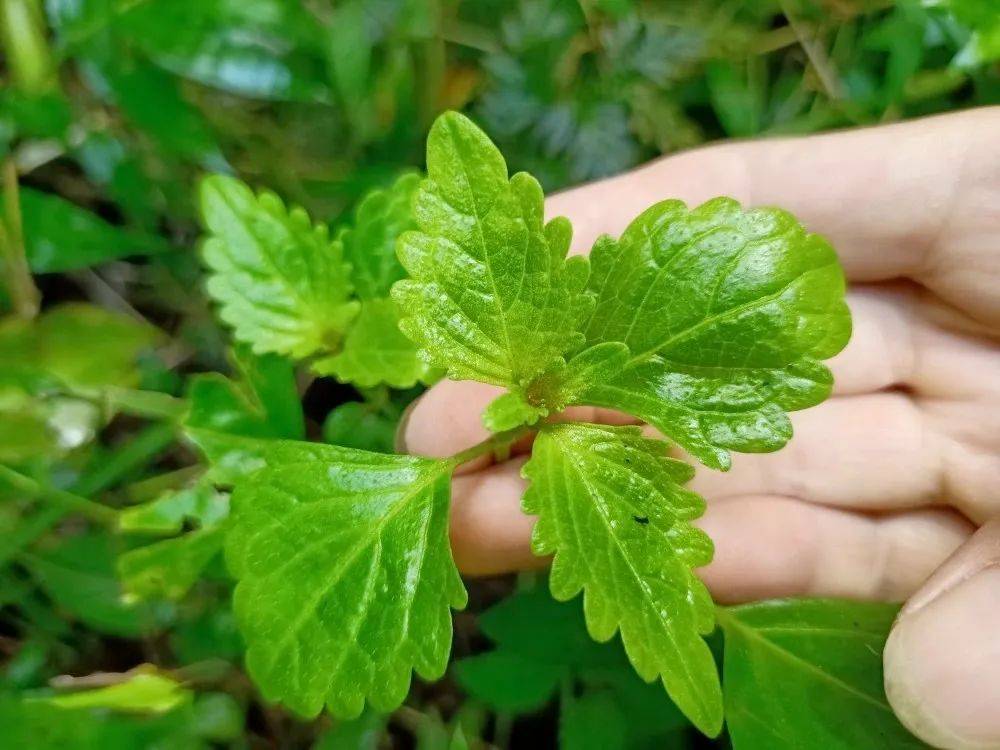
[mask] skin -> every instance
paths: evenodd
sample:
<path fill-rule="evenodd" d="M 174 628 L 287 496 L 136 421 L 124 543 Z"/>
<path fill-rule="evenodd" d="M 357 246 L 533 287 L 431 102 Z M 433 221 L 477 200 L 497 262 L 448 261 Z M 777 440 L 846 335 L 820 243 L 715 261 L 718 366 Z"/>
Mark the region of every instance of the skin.
<path fill-rule="evenodd" d="M 626 174 L 555 195 L 547 201 L 546 216 L 567 215 L 575 226 L 574 252 L 587 252 L 600 233 L 618 235 L 645 206 L 675 196 L 694 206 L 716 195 L 731 195 L 748 206 L 777 205 L 792 211 L 812 231 L 825 235 L 838 251 L 848 277 L 855 334 L 844 351 L 829 362 L 835 376 L 834 396 L 820 406 L 791 415 L 796 435 L 784 450 L 768 455 L 734 455 L 733 470 L 724 474 L 700 467 L 691 487 L 708 498 L 708 510 L 701 523 L 716 542 L 716 560 L 699 572 L 719 602 L 802 595 L 907 601 L 888 641 L 885 658 L 887 696 L 902 721 L 921 738 L 940 748 L 1000 749 L 1000 515 L 1000 108 L 986 108 L 906 123 L 802 138 L 723 144 L 665 158 Z M 522 444 L 505 463 L 468 463 L 455 480 L 451 534 L 457 564 L 468 575 L 487 575 L 545 565 L 529 551 L 532 520 L 518 510 L 525 483 L 518 473 L 530 446 Z M 499 391 L 477 383 L 444 381 L 428 391 L 412 408 L 398 436 L 408 452 L 446 457 L 487 437 L 479 413 Z M 580 409 L 568 417 L 619 423 L 628 418 L 601 410 Z"/>

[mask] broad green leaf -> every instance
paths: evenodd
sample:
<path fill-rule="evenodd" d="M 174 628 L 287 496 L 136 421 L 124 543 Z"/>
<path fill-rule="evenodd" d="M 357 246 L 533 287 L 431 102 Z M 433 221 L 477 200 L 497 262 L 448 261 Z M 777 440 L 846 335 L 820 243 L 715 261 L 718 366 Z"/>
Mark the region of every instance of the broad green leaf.
<path fill-rule="evenodd" d="M 237 486 L 226 544 L 226 558 L 238 583 L 234 598 L 235 612 L 247 645 L 247 668 L 267 700 L 279 700 L 301 715 L 316 716 L 325 703 L 334 714 L 347 718 L 359 715 L 367 699 L 375 710 L 392 711 L 407 695 L 413 670 L 426 679 L 438 679 L 446 668 L 452 633 L 449 607 L 463 608 L 467 597 L 451 556 L 447 530 L 451 461 L 368 453 L 333 446 L 282 441 L 271 446 L 265 455 L 266 465 L 250 482 Z"/>
<path fill-rule="evenodd" d="M 559 750 L 624 750 L 627 746 L 626 740 L 628 727 L 627 718 L 615 698 L 614 694 L 609 691 L 588 692 L 581 696 L 565 695 L 561 701 L 559 727 Z"/>
<path fill-rule="evenodd" d="M 205 568 L 220 551 L 223 544 L 224 526 L 216 525 L 152 543 L 123 553 L 118 559 L 117 569 L 127 601 L 159 599 L 181 599 L 199 579 Z"/>
<path fill-rule="evenodd" d="M 603 237 L 593 248 L 590 287 L 597 297 L 597 306 L 585 329 L 589 343 L 623 342 L 631 356 L 618 375 L 594 383 L 576 398 L 576 402 L 621 409 L 648 421 L 710 467 L 729 468 L 729 450 L 756 452 L 777 450 L 788 441 L 792 431 L 786 412 L 820 403 L 829 393 L 833 379 L 820 360 L 833 356 L 844 346 L 851 332 L 850 316 L 844 300 L 844 276 L 833 250 L 823 238 L 807 233 L 791 215 L 777 209 L 744 210 L 734 201 L 720 197 L 689 211 L 679 200 L 657 203 L 634 220 L 618 241 Z"/>
<path fill-rule="evenodd" d="M 193 377 L 188 393 L 190 410 L 185 422 L 185 433 L 199 448 L 213 466 L 209 479 L 224 484 L 232 484 L 264 465 L 261 454 L 270 438 L 303 438 L 304 424 L 301 405 L 296 389 L 293 369 L 288 361 L 274 355 L 255 357 L 245 348 L 236 348 L 232 355 L 239 379 L 234 381 L 216 372 Z"/>
<path fill-rule="evenodd" d="M 275 194 L 265 191 L 255 195 L 243 182 L 221 175 L 212 175 L 203 180 L 200 187 L 201 218 L 208 233 L 202 248 L 203 259 L 212 272 L 207 283 L 208 292 L 220 305 L 220 318 L 232 327 L 237 340 L 250 344 L 257 354 L 272 352 L 301 358 L 337 348 L 351 319 L 357 314 L 358 302 L 350 300 L 350 267 L 344 260 L 341 244 L 330 239 L 325 225 L 313 225 L 303 208 L 287 208 Z"/>
<path fill-rule="evenodd" d="M 962 24 L 969 28 L 971 35 L 965 46 L 956 56 L 954 62 L 957 66 L 968 69 L 1000 59 L 1000 14 L 992 0 L 945 0 L 944 4 Z"/>
<path fill-rule="evenodd" d="M 352 720 L 338 722 L 333 728 L 326 731 L 313 745 L 311 750 L 378 750 L 385 731 L 387 717 L 371 711 L 366 711 L 359 717 Z"/>
<path fill-rule="evenodd" d="M 389 298 L 367 300 L 361 303 L 360 312 L 347 334 L 340 352 L 333 356 L 317 360 L 312 366 L 312 370 L 322 375 L 333 375 L 339 380 L 365 388 L 372 387 L 383 383 L 394 388 L 409 388 L 429 377 L 429 367 L 418 355 L 417 346 L 399 329 L 399 317 L 395 303 Z"/>
<path fill-rule="evenodd" d="M 601 695 L 627 723 L 622 739 L 629 748 L 673 747 L 667 740 L 689 725 L 658 684 L 646 684 L 636 675 L 619 643 L 597 644 L 588 635 L 583 614 L 577 604 L 555 601 L 543 583 L 532 588 L 518 591 L 485 612 L 478 620 L 480 631 L 497 644 L 494 650 L 459 660 L 454 666 L 456 679 L 472 696 L 495 710 L 519 713 L 536 710 L 553 698 L 559 688 L 588 702 L 590 696 Z"/>
<path fill-rule="evenodd" d="M 455 666 L 456 675 L 461 685 L 475 697 L 498 711 L 521 713 L 535 711 L 546 705 L 556 691 L 566 671 L 562 666 L 528 659 L 518 654 L 499 650 L 462 659 Z"/>
<path fill-rule="evenodd" d="M 428 178 L 422 182 L 413 206 L 419 230 L 401 235 L 397 254 L 412 279 L 397 282 L 392 291 L 404 315 L 400 328 L 423 349 L 434 364 L 447 369 L 449 376 L 523 389 L 561 357 L 584 342 L 576 328 L 592 309 L 585 287 L 588 272 L 585 258 L 566 259 L 572 229 L 564 218 L 543 223 L 543 192 L 535 179 L 523 172 L 509 178 L 503 157 L 482 131 L 461 114 L 451 112 L 441 115 L 432 126 L 427 143 Z"/>
<path fill-rule="evenodd" d="M 213 602 L 211 607 L 187 620 L 178 623 L 170 630 L 169 643 L 171 651 L 180 664 L 192 664 L 209 660 L 223 660 L 235 663 L 242 659 L 245 650 L 233 615 L 226 602 Z"/>
<path fill-rule="evenodd" d="M 163 714 L 191 701 L 192 693 L 176 680 L 158 672 L 153 667 L 145 666 L 123 675 L 120 682 L 100 687 L 59 694 L 45 700 L 48 704 L 61 708 L 102 708 L 129 713 L 144 713 Z"/>
<path fill-rule="evenodd" d="M 115 101 L 131 124 L 146 132 L 164 151 L 205 164 L 211 159 L 217 163 L 222 161 L 206 120 L 182 95 L 178 79 L 151 64 L 133 60 L 127 63 L 115 59 L 116 64 L 110 62 L 100 67 Z"/>
<path fill-rule="evenodd" d="M 344 447 L 383 453 L 395 453 L 395 439 L 399 415 L 391 416 L 382 413 L 371 405 L 359 402 L 348 402 L 335 407 L 327 416 L 323 425 L 323 438 L 325 442 Z"/>
<path fill-rule="evenodd" d="M 898 609 L 896 605 L 832 600 L 776 600 L 718 610 L 718 619 L 725 635 L 724 680 L 727 725 L 735 750 L 772 750 L 811 747 L 850 750 L 927 747 L 904 730 L 886 700 L 883 687 L 882 649 Z"/>
<path fill-rule="evenodd" d="M 142 352 L 153 347 L 160 339 L 160 333 L 151 326 L 123 315 L 84 303 L 65 303 L 49 309 L 34 322 L 10 318 L 0 321 L 0 381 L 5 381 L 7 373 L 18 372 L 36 377 L 49 376 L 67 385 L 88 388 L 110 385 L 134 385 L 138 379 L 136 360 Z"/>
<path fill-rule="evenodd" d="M 704 733 L 715 736 L 722 726 L 722 695 L 712 654 L 701 636 L 714 628 L 713 604 L 708 592 L 691 570 L 710 561 L 713 547 L 707 536 L 689 523 L 704 510 L 704 500 L 681 486 L 694 475 L 690 466 L 667 457 L 665 443 L 643 438 L 638 428 L 562 423 L 543 426 L 534 442 L 532 457 L 522 470 L 531 483 L 522 503 L 525 513 L 539 516 L 532 538 L 533 551 L 540 555 L 555 554 L 549 584 L 556 599 L 567 600 L 584 590 L 584 609 L 590 635 L 604 642 L 620 631 L 625 650 L 639 675 L 648 682 L 659 676 L 672 699 Z"/>
<path fill-rule="evenodd" d="M 118 517 L 119 527 L 124 532 L 140 532 L 158 534 L 175 534 L 180 532 L 185 522 L 195 522 L 201 527 L 213 525 L 228 515 L 229 501 L 228 495 L 219 492 L 208 482 L 199 482 L 193 486 L 166 492 L 154 500 L 121 510 Z"/>
<path fill-rule="evenodd" d="M 130 256 L 160 254 L 172 250 L 172 246 L 159 236 L 132 231 L 108 223 L 95 214 L 55 195 L 21 187 L 20 193 L 25 251 L 32 271 L 36 273 L 52 273 L 76 270 Z"/>
<path fill-rule="evenodd" d="M 232 2 L 225 0 L 172 0 L 164 4 L 129 4 L 108 18 L 118 33 L 127 37 L 155 62 L 171 72 L 243 97 L 282 101 L 316 102 L 328 100 L 327 75 L 318 48 L 322 39 L 321 24 L 301 6 L 279 0 L 256 0 L 252 3 Z"/>
<path fill-rule="evenodd" d="M 56 546 L 25 556 L 27 566 L 59 608 L 67 612 L 92 629 L 112 635 L 135 638 L 149 633 L 160 623 L 163 612 L 152 606 L 128 604 L 122 601 L 122 591 L 115 572 L 118 556 L 114 546 L 115 540 L 105 534 L 90 533 L 61 540 Z"/>
<path fill-rule="evenodd" d="M 356 211 L 353 223 L 343 229 L 338 236 L 346 259 L 351 264 L 351 276 L 357 296 L 362 300 L 382 299 L 389 295 L 393 283 L 405 277 L 406 273 L 396 256 L 396 241 L 401 234 L 416 227 L 413 211 L 414 198 L 421 180 L 417 173 L 402 174 L 389 189 L 372 191 L 361 200 Z"/>

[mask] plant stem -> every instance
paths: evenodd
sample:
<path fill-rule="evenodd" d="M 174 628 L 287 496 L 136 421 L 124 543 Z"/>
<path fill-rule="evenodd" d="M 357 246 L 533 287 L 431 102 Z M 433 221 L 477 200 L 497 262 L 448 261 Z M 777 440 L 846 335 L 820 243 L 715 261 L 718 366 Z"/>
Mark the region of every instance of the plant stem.
<path fill-rule="evenodd" d="M 56 81 L 55 67 L 45 33 L 45 21 L 39 0 L 0 0 L 0 29 L 6 59 L 14 87 L 30 95 L 38 95 L 55 87 Z"/>
<path fill-rule="evenodd" d="M 71 488 L 73 496 L 93 495 L 114 485 L 130 472 L 146 463 L 170 444 L 175 437 L 173 424 L 156 424 L 141 432 L 124 447 L 94 469 L 83 474 Z M 0 567 L 17 556 L 53 527 L 72 510 L 65 505 L 54 504 L 43 508 L 19 525 L 12 533 L 0 538 Z M 111 508 L 93 503 L 114 514 Z"/>
<path fill-rule="evenodd" d="M 6 283 L 15 312 L 20 317 L 31 320 L 39 310 L 40 295 L 34 284 L 26 257 L 24 246 L 17 171 L 13 160 L 8 158 L 3 164 L 3 192 L 4 216 L 0 223 L 0 265 L 3 269 Z"/>
<path fill-rule="evenodd" d="M 75 494 L 49 486 L 44 485 L 31 478 L 13 470 L 8 467 L 0 465 L 0 481 L 32 498 L 48 500 L 68 511 L 80 513 L 90 519 L 105 525 L 113 526 L 117 521 L 118 513 L 113 509 Z"/>
<path fill-rule="evenodd" d="M 72 394 L 110 410 L 122 412 L 134 416 L 152 419 L 159 419 L 174 421 L 182 417 L 188 408 L 187 401 L 161 392 L 129 389 L 113 386 L 108 386 L 98 389 L 73 389 Z"/>
<path fill-rule="evenodd" d="M 501 455 L 506 451 L 508 456 L 510 446 L 517 440 L 533 430 L 532 426 L 523 426 L 503 432 L 497 433 L 475 445 L 454 454 L 449 459 L 456 467 L 486 454 Z"/>

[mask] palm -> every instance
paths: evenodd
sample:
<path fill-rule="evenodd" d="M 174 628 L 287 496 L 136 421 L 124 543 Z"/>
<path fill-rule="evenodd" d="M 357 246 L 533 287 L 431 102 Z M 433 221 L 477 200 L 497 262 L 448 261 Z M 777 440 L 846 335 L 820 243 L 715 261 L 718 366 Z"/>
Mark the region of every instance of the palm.
<path fill-rule="evenodd" d="M 836 378 L 834 396 L 818 407 L 792 415 L 796 435 L 784 450 L 768 455 L 737 455 L 728 474 L 700 469 L 693 484 L 711 503 L 703 523 L 716 542 L 716 560 L 703 573 L 716 598 L 726 601 L 799 594 L 898 599 L 910 594 L 984 520 L 1000 509 L 1000 492 L 994 480 L 1000 465 L 1000 260 L 995 238 L 1000 232 L 1000 147 L 994 136 L 1000 110 L 986 110 L 954 118 L 803 140 L 727 145 L 675 157 L 612 180 L 553 197 L 545 213 L 569 215 L 578 233 L 573 245 L 584 252 L 600 232 L 618 234 L 636 207 L 677 193 L 692 205 L 719 194 L 730 194 L 751 205 L 784 205 L 835 244 L 853 286 L 849 295 L 855 329 L 850 345 L 830 363 Z M 497 572 L 534 564 L 527 544 L 532 522 L 517 509 L 524 486 L 516 453 L 511 462 L 468 473 L 456 483 L 453 538 L 458 563 L 471 573 Z M 431 390 L 415 408 L 405 432 L 408 449 L 443 456 L 484 437 L 478 414 L 495 393 L 487 387 L 470 383 L 444 383 Z"/>

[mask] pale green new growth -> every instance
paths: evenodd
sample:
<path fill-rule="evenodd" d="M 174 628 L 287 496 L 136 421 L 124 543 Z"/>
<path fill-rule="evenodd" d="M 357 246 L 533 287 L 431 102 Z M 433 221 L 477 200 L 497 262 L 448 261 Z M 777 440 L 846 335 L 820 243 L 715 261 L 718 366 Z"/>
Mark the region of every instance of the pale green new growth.
<path fill-rule="evenodd" d="M 251 345 L 257 354 L 272 352 L 302 358 L 335 347 L 358 309 L 358 302 L 351 299 L 350 267 L 344 260 L 341 244 L 330 239 L 325 225 L 313 225 L 303 208 L 287 208 L 277 196 L 270 192 L 253 193 L 244 183 L 220 174 L 204 178 L 199 192 L 202 221 L 210 234 L 204 241 L 202 255 L 211 272 L 206 289 L 220 305 L 219 317 L 233 328 L 236 339 Z"/>
<path fill-rule="evenodd" d="M 121 681 L 99 687 L 58 694 L 40 700 L 63 709 L 103 709 L 120 712 L 146 714 L 160 714 L 169 712 L 193 699 L 194 693 L 172 677 L 160 673 L 147 664 L 121 676 Z"/>
<path fill-rule="evenodd" d="M 713 548 L 707 536 L 689 523 L 703 512 L 704 500 L 681 486 L 694 475 L 690 465 L 666 457 L 667 444 L 642 437 L 638 428 L 564 423 L 543 426 L 523 474 L 532 482 L 523 502 L 524 512 L 539 516 L 532 538 L 533 551 L 540 555 L 555 554 L 549 583 L 556 599 L 568 599 L 583 591 L 587 626 L 595 640 L 606 641 L 619 629 L 625 649 L 639 674 L 648 681 L 660 677 L 673 700 L 704 733 L 717 735 L 722 723 L 722 697 L 712 655 L 702 637 L 714 627 L 713 603 L 706 589 L 690 569 L 709 563 Z"/>
<path fill-rule="evenodd" d="M 364 388 L 384 383 L 395 388 L 409 388 L 428 377 L 429 369 L 427 363 L 418 357 L 418 351 L 413 342 L 404 335 L 399 328 L 399 317 L 394 301 L 388 298 L 364 300 L 359 314 L 347 335 L 341 351 L 337 355 L 319 360 L 314 363 L 312 369 L 319 374 L 332 374 L 342 381 L 349 382 Z"/>
<path fill-rule="evenodd" d="M 396 256 L 395 247 L 398 236 L 416 227 L 411 206 L 420 181 L 418 174 L 402 175 L 389 189 L 373 191 L 360 203 L 353 224 L 339 234 L 346 257 L 351 264 L 353 285 L 361 302 L 361 310 L 347 334 L 340 352 L 313 363 L 313 370 L 321 375 L 332 374 L 340 380 L 362 387 L 370 387 L 383 383 L 396 388 L 408 388 L 429 378 L 430 367 L 419 357 L 416 345 L 399 330 L 399 312 L 389 295 L 393 283 L 405 277 L 406 273 Z"/>
<path fill-rule="evenodd" d="M 412 204 L 421 179 L 417 173 L 407 173 L 397 179 L 389 189 L 372 191 L 358 205 L 353 224 L 344 228 L 338 235 L 345 257 L 351 266 L 351 277 L 357 297 L 364 301 L 388 297 L 392 284 L 405 277 L 406 273 L 396 255 L 396 241 L 401 234 L 416 227 L 413 215 Z"/>
<path fill-rule="evenodd" d="M 428 178 L 420 186 L 414 208 L 419 231 L 401 235 L 397 252 L 411 279 L 398 282 L 392 291 L 404 314 L 400 328 L 423 349 L 434 364 L 446 368 L 453 379 L 473 379 L 517 389 L 527 389 L 535 378 L 584 342 L 578 327 L 593 307 L 585 289 L 588 262 L 582 258 L 566 259 L 571 231 L 565 218 L 543 223 L 543 195 L 537 180 L 522 172 L 508 179 L 507 167 L 498 150 L 481 131 L 465 117 L 451 111 L 437 118 L 427 139 Z"/>
<path fill-rule="evenodd" d="M 367 699 L 377 711 L 390 711 L 400 704 L 408 692 L 412 670 L 428 680 L 440 677 L 446 669 L 452 634 L 450 608 L 463 608 L 467 597 L 451 556 L 447 530 L 451 461 L 371 453 L 332 446 L 282 441 L 272 444 L 265 456 L 267 466 L 234 493 L 232 524 L 226 538 L 226 559 L 238 582 L 234 599 L 235 612 L 247 644 L 247 667 L 267 699 L 281 701 L 304 716 L 316 716 L 325 704 L 339 717 L 358 716 Z"/>
<path fill-rule="evenodd" d="M 850 316 L 844 300 L 844 277 L 833 249 L 821 236 L 808 234 L 789 213 L 776 209 L 743 210 L 733 199 L 718 198 L 691 210 L 679 201 L 664 201 L 644 211 L 615 242 L 606 236 L 597 242 L 591 256 L 593 272 L 588 286 L 598 296 L 595 311 L 586 326 L 588 342 L 620 341 L 629 347 L 630 359 L 615 377 L 595 381 L 573 401 L 623 410 L 648 421 L 705 463 L 716 468 L 729 468 L 729 451 L 758 452 L 778 450 L 792 435 L 786 412 L 814 405 L 828 397 L 833 379 L 820 361 L 839 352 L 850 336 Z"/>
<path fill-rule="evenodd" d="M 587 628 L 598 641 L 619 634 L 639 676 L 661 682 L 682 711 L 707 735 L 721 731 L 724 705 L 714 658 L 703 638 L 715 625 L 713 602 L 694 570 L 712 560 L 711 540 L 691 523 L 705 508 L 701 498 L 683 487 L 694 469 L 667 456 L 667 443 L 642 437 L 639 428 L 543 421 L 574 404 L 621 410 L 650 423 L 710 467 L 728 468 L 731 451 L 776 451 L 792 436 L 787 412 L 816 404 L 828 395 L 833 379 L 821 361 L 841 350 L 851 332 L 842 272 L 831 247 L 780 209 L 745 209 L 724 197 L 690 210 L 677 200 L 657 204 L 640 215 L 618 239 L 601 238 L 590 257 L 566 259 L 572 230 L 564 218 L 544 223 L 542 190 L 526 173 L 509 178 L 503 157 L 484 134 L 464 116 L 448 112 L 436 120 L 427 141 L 427 180 L 409 176 L 366 199 L 341 237 L 361 306 L 355 320 L 341 248 L 273 198 L 227 182 L 206 182 L 206 221 L 218 236 L 205 244 L 217 297 L 237 315 L 237 338 L 281 341 L 268 301 L 291 289 L 333 305 L 330 313 L 310 318 L 318 306 L 286 307 L 304 326 L 277 351 L 314 358 L 313 369 L 364 386 L 384 383 L 403 388 L 428 378 L 428 364 L 444 368 L 450 376 L 507 387 L 482 416 L 497 437 L 443 461 L 268 439 L 303 430 L 287 363 L 261 361 L 245 371 L 243 384 L 202 378 L 194 385 L 186 431 L 210 458 L 214 481 L 237 483 L 226 541 L 227 559 L 236 578 L 235 611 L 247 644 L 249 670 L 265 696 L 312 717 L 326 705 L 338 716 L 356 716 L 366 704 L 386 712 L 403 702 L 413 671 L 431 680 L 444 673 L 451 639 L 450 608 L 464 606 L 466 596 L 450 554 L 447 530 L 450 475 L 456 464 L 503 448 L 540 423 L 525 476 L 530 481 L 523 510 L 538 517 L 532 541 L 535 553 L 555 556 L 549 586 L 559 600 L 583 593 Z M 155 591 L 155 573 L 176 551 L 147 547 L 127 581 L 134 591 Z M 270 259 L 275 247 L 300 262 L 274 266 L 234 287 L 247 257 Z M 323 279 L 308 270 L 310 254 L 325 254 L 341 277 Z M 285 242 L 267 242 L 280 230 L 305 232 Z M 200 549 L 197 536 L 172 541 Z M 388 252 L 396 235 L 399 263 Z"/>

